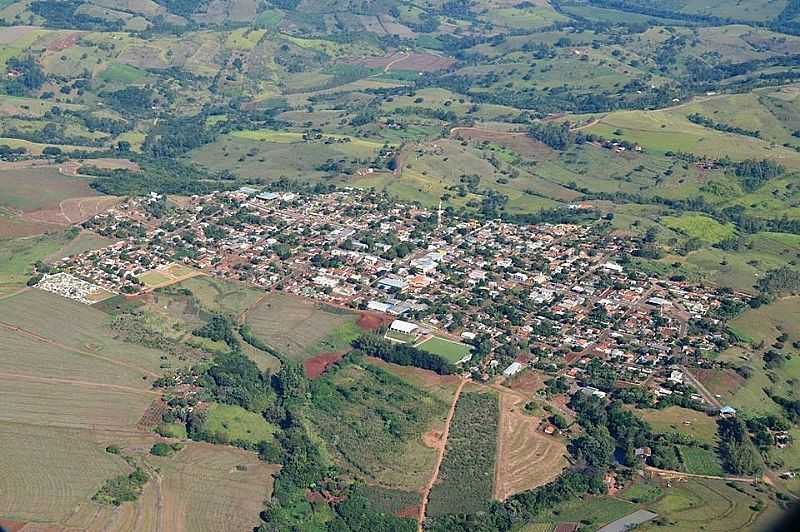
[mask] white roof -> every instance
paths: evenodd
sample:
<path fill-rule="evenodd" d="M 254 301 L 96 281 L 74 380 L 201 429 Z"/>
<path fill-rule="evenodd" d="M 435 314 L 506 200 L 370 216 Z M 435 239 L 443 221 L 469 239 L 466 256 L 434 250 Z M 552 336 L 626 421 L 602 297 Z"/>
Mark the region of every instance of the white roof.
<path fill-rule="evenodd" d="M 391 325 L 390 328 L 397 331 L 404 333 L 409 334 L 413 332 L 418 329 L 418 326 L 412 323 L 407 322 L 400 320 L 394 320 Z"/>

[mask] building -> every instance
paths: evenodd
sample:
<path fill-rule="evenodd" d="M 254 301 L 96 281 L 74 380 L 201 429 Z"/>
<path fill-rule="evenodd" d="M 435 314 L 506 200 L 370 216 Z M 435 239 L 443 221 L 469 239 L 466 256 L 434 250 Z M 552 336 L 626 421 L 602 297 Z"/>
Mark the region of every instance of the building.
<path fill-rule="evenodd" d="M 523 363 L 518 362 L 514 362 L 506 368 L 503 372 L 504 377 L 510 377 L 520 372 L 524 367 Z"/>
<path fill-rule="evenodd" d="M 413 323 L 407 322 L 400 320 L 394 320 L 389 327 L 391 331 L 403 334 L 410 335 L 416 335 L 419 330 L 419 326 Z"/>

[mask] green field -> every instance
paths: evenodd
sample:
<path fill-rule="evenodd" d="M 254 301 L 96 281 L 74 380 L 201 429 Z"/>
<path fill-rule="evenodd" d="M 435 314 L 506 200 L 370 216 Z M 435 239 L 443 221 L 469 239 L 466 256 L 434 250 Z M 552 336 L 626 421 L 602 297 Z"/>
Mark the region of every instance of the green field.
<path fill-rule="evenodd" d="M 720 459 L 714 450 L 703 449 L 699 447 L 677 446 L 678 450 L 684 469 L 687 473 L 717 476 L 724 476 L 725 472 L 720 463 Z"/>
<path fill-rule="evenodd" d="M 265 421 L 261 415 L 248 411 L 241 407 L 234 405 L 226 405 L 214 403 L 209 406 L 206 419 L 203 425 L 203 431 L 220 438 L 224 441 L 234 442 L 238 441 L 250 444 L 257 444 L 262 441 L 272 441 L 275 428 Z"/>
<path fill-rule="evenodd" d="M 700 442 L 714 444 L 717 439 L 717 425 L 714 418 L 704 413 L 676 406 L 671 406 L 664 409 L 654 410 L 637 410 L 637 414 L 650 424 L 654 432 L 667 433 L 673 432 L 687 435 Z"/>
<path fill-rule="evenodd" d="M 686 213 L 679 216 L 671 216 L 662 218 L 661 223 L 686 235 L 691 238 L 697 238 L 713 244 L 730 237 L 734 235 L 735 229 L 732 224 L 722 224 L 711 218 L 703 215 Z"/>
<path fill-rule="evenodd" d="M 434 336 L 415 346 L 419 349 L 439 356 L 452 363 L 455 363 L 461 360 L 470 353 L 471 349 L 468 345 Z"/>

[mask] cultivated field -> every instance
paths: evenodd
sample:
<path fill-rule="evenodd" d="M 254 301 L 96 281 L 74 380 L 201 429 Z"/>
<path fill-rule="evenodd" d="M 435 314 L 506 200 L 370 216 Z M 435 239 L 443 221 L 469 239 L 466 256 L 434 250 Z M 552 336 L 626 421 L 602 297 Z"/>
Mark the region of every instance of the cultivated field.
<path fill-rule="evenodd" d="M 238 284 L 206 276 L 200 276 L 185 280 L 176 287 L 190 290 L 195 299 L 202 309 L 214 313 L 220 313 L 233 316 L 238 316 L 257 302 L 264 296 L 264 292 Z"/>
<path fill-rule="evenodd" d="M 435 516 L 453 513 L 468 513 L 485 510 L 492 498 L 493 484 L 493 477 L 495 469 L 499 410 L 497 397 L 492 393 L 464 392 L 459 399 L 450 429 L 443 463 L 436 483 L 430 493 L 427 515 Z"/>
<path fill-rule="evenodd" d="M 256 335 L 270 346 L 286 356 L 299 361 L 303 361 L 325 351 L 335 351 L 336 344 L 335 337 L 348 335 L 338 333 L 345 331 L 355 332 L 352 326 L 357 321 L 357 315 L 342 310 L 326 308 L 316 303 L 296 297 L 275 293 L 268 296 L 248 313 L 247 321 Z"/>
<path fill-rule="evenodd" d="M 494 499 L 505 500 L 510 496 L 523 491 L 529 490 L 553 480 L 568 464 L 565 456 L 567 452 L 564 442 L 558 437 L 546 435 L 538 430 L 540 419 L 526 415 L 522 409 L 525 402 L 523 398 L 511 393 L 502 393 L 500 397 L 500 416 L 498 433 L 496 466 L 494 486 Z"/>
<path fill-rule="evenodd" d="M 94 442 L 91 434 L 85 431 L 3 422 L 0 426 L 0 469 L 4 472 L 0 477 L 0 518 L 18 521 L 34 521 L 65 522 L 82 507 L 96 507 L 89 500 L 106 479 L 130 471 L 129 467 L 119 458 L 104 451 L 103 447 Z M 4 407 L 9 399 L 3 398 Z"/>
<path fill-rule="evenodd" d="M 255 454 L 231 447 L 192 442 L 173 456 L 162 458 L 147 455 L 147 462 L 158 469 L 156 480 L 148 485 L 138 506 L 143 515 L 142 519 L 132 531 L 189 530 L 201 532 L 234 531 L 249 530 L 259 524 L 258 514 L 263 508 L 264 501 L 270 497 L 272 489 L 272 476 L 280 467 L 261 462 Z"/>

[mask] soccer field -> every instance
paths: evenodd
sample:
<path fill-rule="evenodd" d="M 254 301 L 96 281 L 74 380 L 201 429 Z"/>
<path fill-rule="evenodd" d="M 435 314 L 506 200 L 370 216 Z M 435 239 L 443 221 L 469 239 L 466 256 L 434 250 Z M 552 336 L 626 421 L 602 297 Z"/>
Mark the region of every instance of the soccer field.
<path fill-rule="evenodd" d="M 461 360 L 468 355 L 471 349 L 468 345 L 434 336 L 429 339 L 424 341 L 416 346 L 417 348 L 442 357 L 450 362 L 455 363 Z"/>

